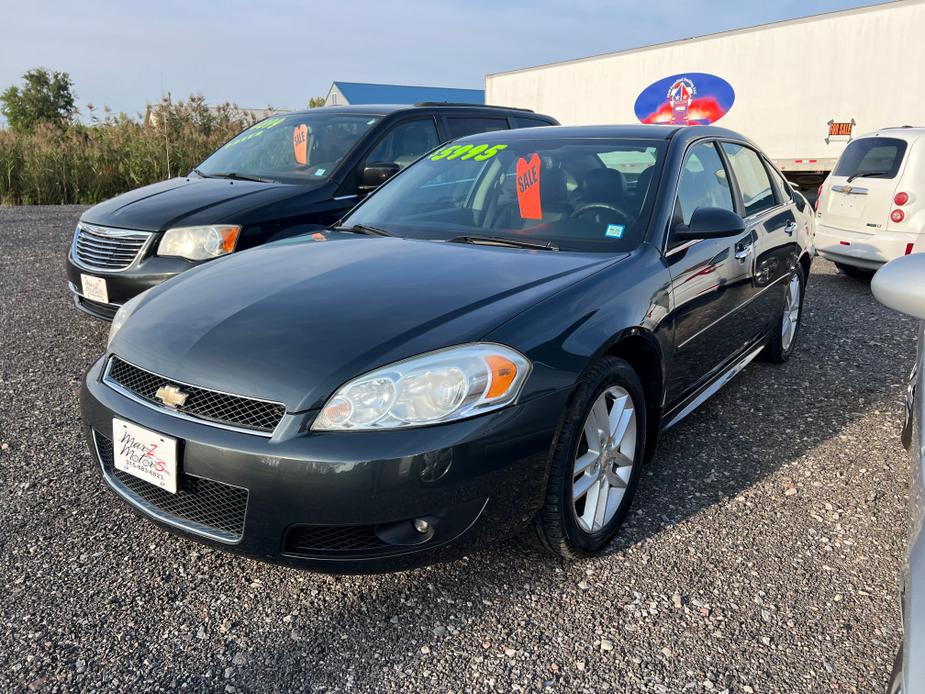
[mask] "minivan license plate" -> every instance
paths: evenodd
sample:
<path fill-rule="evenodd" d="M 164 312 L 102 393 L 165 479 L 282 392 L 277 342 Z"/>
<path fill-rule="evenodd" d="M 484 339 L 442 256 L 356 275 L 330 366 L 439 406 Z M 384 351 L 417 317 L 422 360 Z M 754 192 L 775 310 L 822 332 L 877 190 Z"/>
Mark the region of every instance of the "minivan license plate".
<path fill-rule="evenodd" d="M 82 293 L 84 297 L 90 300 L 103 303 L 109 303 L 107 284 L 105 279 L 85 274 L 81 274 Z"/>
<path fill-rule="evenodd" d="M 177 492 L 177 440 L 120 419 L 113 418 L 113 429 L 114 464 L 116 468 L 174 494 Z"/>

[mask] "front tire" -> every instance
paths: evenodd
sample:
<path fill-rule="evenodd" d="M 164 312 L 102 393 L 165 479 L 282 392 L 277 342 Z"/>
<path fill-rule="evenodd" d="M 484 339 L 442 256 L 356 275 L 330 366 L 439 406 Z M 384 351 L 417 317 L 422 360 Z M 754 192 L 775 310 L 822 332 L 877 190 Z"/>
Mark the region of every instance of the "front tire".
<path fill-rule="evenodd" d="M 625 518 L 636 490 L 645 453 L 647 424 L 645 395 L 638 376 L 628 363 L 609 356 L 597 362 L 582 376 L 564 419 L 554 445 L 546 500 L 535 521 L 535 529 L 542 545 L 552 553 L 571 560 L 595 555 L 610 542 Z"/>
<path fill-rule="evenodd" d="M 765 350 L 764 354 L 768 361 L 780 364 L 786 362 L 790 357 L 795 347 L 801 326 L 803 301 L 805 293 L 805 280 L 801 266 L 797 265 L 787 281 L 785 296 L 779 317 L 776 321 L 773 329 L 772 336 Z"/>

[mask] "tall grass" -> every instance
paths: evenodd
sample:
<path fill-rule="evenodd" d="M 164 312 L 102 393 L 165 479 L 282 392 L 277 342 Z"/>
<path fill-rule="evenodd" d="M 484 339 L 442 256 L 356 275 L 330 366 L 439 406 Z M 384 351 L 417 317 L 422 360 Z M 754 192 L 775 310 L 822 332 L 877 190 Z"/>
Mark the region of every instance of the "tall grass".
<path fill-rule="evenodd" d="M 75 123 L 64 126 L 44 125 L 27 134 L 0 129 L 0 204 L 92 204 L 137 187 L 189 172 L 212 151 L 235 134 L 253 123 L 253 118 L 229 104 L 210 109 L 201 96 L 192 96 L 186 101 L 170 102 L 166 99 L 150 109 L 150 116 L 134 119 L 123 115 L 107 115 L 88 124 Z"/>

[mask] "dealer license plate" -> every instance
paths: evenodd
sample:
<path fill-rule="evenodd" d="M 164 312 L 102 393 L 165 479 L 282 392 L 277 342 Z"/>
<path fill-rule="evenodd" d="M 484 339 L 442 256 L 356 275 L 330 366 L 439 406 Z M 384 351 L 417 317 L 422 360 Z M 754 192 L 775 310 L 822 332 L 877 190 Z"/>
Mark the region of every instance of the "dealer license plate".
<path fill-rule="evenodd" d="M 177 493 L 177 440 L 114 417 L 113 427 L 114 465 L 118 469 L 172 493 Z"/>
<path fill-rule="evenodd" d="M 107 284 L 105 279 L 85 274 L 81 274 L 82 293 L 84 297 L 93 301 L 104 303 L 109 303 Z"/>

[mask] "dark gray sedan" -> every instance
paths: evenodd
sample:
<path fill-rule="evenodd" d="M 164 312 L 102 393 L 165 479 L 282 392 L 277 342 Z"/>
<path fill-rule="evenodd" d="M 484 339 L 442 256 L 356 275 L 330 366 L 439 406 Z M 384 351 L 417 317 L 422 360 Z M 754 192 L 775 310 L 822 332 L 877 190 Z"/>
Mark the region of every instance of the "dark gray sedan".
<path fill-rule="evenodd" d="M 925 322 L 919 324 L 918 351 L 908 390 L 906 417 L 902 435 L 903 443 L 913 456 L 913 486 L 911 491 L 912 529 L 903 591 L 904 597 L 903 612 L 905 635 L 889 690 L 890 693 L 919 694 L 925 691 L 925 564 L 925 534 L 922 530 L 925 519 L 925 448 L 922 435 L 922 423 L 925 419 Z M 889 307 L 925 321 L 925 253 L 919 253 L 895 259 L 879 270 L 872 282 L 872 290 L 879 301 Z"/>

